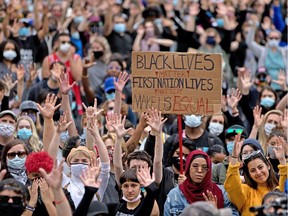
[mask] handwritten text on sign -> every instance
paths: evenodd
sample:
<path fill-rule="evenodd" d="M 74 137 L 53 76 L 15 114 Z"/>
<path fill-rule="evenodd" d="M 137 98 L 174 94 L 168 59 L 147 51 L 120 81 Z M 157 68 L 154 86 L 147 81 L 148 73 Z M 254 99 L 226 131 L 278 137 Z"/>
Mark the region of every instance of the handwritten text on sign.
<path fill-rule="evenodd" d="M 198 114 L 211 115 L 214 113 L 220 113 L 221 109 L 221 66 L 222 58 L 220 54 L 202 54 L 180 53 L 156 52 L 132 52 L 132 104 L 133 111 L 147 111 L 147 109 L 154 107 L 163 113 L 178 114 Z"/>

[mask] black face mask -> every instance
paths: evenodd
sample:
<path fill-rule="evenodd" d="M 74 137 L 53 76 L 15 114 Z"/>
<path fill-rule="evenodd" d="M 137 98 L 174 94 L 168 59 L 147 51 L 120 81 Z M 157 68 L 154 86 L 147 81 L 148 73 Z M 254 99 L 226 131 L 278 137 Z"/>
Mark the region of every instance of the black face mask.
<path fill-rule="evenodd" d="M 94 58 L 97 59 L 101 58 L 103 55 L 104 54 L 103 51 L 94 51 L 93 54 L 94 54 Z"/>
<path fill-rule="evenodd" d="M 206 43 L 209 45 L 215 46 L 216 45 L 216 41 L 214 37 L 208 36 L 206 40 Z"/>
<path fill-rule="evenodd" d="M 23 203 L 21 204 L 5 203 L 0 203 L 0 215 L 3 216 L 18 216 L 22 215 L 23 212 L 25 208 L 24 209 Z"/>
<path fill-rule="evenodd" d="M 51 33 L 57 30 L 57 29 L 56 25 L 49 25 L 49 33 Z"/>
<path fill-rule="evenodd" d="M 174 157 L 176 156 L 172 157 L 172 163 L 177 170 L 180 171 L 180 157 Z M 186 159 L 183 155 L 182 159 L 183 157 L 183 170 L 185 170 Z"/>

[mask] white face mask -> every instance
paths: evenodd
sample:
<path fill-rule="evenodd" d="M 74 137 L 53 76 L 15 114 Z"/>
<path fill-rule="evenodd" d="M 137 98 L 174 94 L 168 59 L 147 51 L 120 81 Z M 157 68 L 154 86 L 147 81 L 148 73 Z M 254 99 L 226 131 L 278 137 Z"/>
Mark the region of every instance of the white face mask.
<path fill-rule="evenodd" d="M 71 164 L 71 175 L 74 177 L 79 178 L 79 177 L 82 173 L 82 171 L 88 168 L 88 165 L 86 164 L 78 163 L 76 164 Z"/>
<path fill-rule="evenodd" d="M 269 136 L 274 128 L 276 127 L 274 124 L 270 123 L 266 123 L 264 126 L 264 130 L 266 135 Z"/>
<path fill-rule="evenodd" d="M 216 136 L 218 136 L 223 132 L 224 126 L 225 125 L 215 122 L 210 122 L 208 129 L 209 129 L 209 132 Z"/>
<path fill-rule="evenodd" d="M 12 61 L 17 55 L 17 53 L 13 50 L 7 50 L 3 52 L 3 57 L 7 60 Z"/>
<path fill-rule="evenodd" d="M 6 138 L 13 136 L 13 134 L 15 130 L 15 126 L 11 124 L 5 123 L 0 123 L 0 136 L 2 136 Z"/>
<path fill-rule="evenodd" d="M 137 197 L 132 200 L 127 199 L 124 195 L 122 198 L 122 199 L 128 203 L 133 203 L 141 199 L 141 198 L 142 197 L 140 193 Z"/>
<path fill-rule="evenodd" d="M 202 116 L 196 115 L 185 115 L 185 122 L 184 120 L 185 125 L 192 128 L 196 128 L 200 126 L 202 123 Z"/>
<path fill-rule="evenodd" d="M 67 53 L 69 50 L 71 46 L 70 43 L 63 43 L 65 44 L 61 44 L 59 48 L 61 52 L 62 51 L 63 53 Z"/>
<path fill-rule="evenodd" d="M 278 47 L 280 42 L 280 40 L 273 39 L 269 39 L 268 44 L 269 47 Z"/>

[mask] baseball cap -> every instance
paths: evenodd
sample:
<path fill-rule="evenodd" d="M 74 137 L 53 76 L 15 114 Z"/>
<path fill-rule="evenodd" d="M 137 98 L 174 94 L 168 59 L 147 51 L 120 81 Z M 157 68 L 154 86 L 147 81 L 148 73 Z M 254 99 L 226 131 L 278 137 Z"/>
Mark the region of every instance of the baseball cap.
<path fill-rule="evenodd" d="M 104 88 L 105 92 L 107 92 L 111 90 L 115 90 L 115 88 L 114 84 L 115 78 L 113 77 L 108 77 L 107 79 L 106 77 L 104 84 Z"/>
<path fill-rule="evenodd" d="M 0 113 L 0 118 L 4 117 L 2 116 L 8 115 L 12 116 L 15 121 L 17 121 L 17 117 L 15 113 L 10 110 L 5 110 Z"/>
<path fill-rule="evenodd" d="M 179 215 L 182 216 L 222 216 L 232 216 L 232 209 L 228 208 L 220 209 L 215 208 L 213 205 L 205 201 L 200 201 L 193 203 L 185 208 L 183 212 Z"/>
<path fill-rule="evenodd" d="M 104 203 L 97 201 L 92 201 L 90 205 L 88 211 L 87 216 L 94 216 L 100 214 L 104 215 L 108 215 L 109 214 L 108 207 Z"/>
<path fill-rule="evenodd" d="M 246 138 L 248 137 L 248 133 L 245 127 L 244 127 L 240 125 L 232 125 L 232 126 L 227 129 L 226 128 L 225 134 L 225 138 L 227 138 L 231 136 L 234 136 L 240 133 L 241 133 L 242 138 L 243 137 Z"/>
<path fill-rule="evenodd" d="M 29 110 L 33 110 L 37 112 L 39 111 L 35 102 L 30 100 L 26 100 L 25 102 L 24 100 L 21 104 L 19 109 L 21 110 L 19 111 Z"/>

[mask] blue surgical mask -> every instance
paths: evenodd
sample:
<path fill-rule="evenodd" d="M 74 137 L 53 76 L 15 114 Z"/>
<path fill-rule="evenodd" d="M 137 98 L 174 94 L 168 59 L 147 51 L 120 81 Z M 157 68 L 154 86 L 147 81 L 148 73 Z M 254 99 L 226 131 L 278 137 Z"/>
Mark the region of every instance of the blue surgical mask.
<path fill-rule="evenodd" d="M 270 108 L 271 107 L 275 104 L 275 100 L 273 98 L 269 97 L 265 97 L 261 99 L 260 104 L 261 106 Z"/>
<path fill-rule="evenodd" d="M 31 137 L 32 133 L 32 132 L 31 130 L 26 128 L 21 128 L 23 129 L 18 130 L 17 137 L 18 135 L 19 139 L 23 140 L 27 140 Z"/>
<path fill-rule="evenodd" d="M 268 152 L 269 158 L 274 159 L 276 159 L 276 155 L 275 154 L 274 149 L 277 149 L 277 147 L 272 146 L 268 146 Z"/>
<path fill-rule="evenodd" d="M 79 163 L 75 164 L 71 164 L 71 175 L 74 177 L 80 178 L 79 177 L 82 173 L 82 171 L 88 168 L 88 165 L 86 164 Z"/>
<path fill-rule="evenodd" d="M 113 93 L 105 93 L 106 98 L 108 101 L 113 100 L 115 100 L 115 92 L 111 92 Z"/>
<path fill-rule="evenodd" d="M 80 38 L 80 36 L 79 32 L 75 31 L 77 32 L 73 32 L 71 35 L 71 37 L 77 40 L 81 39 Z"/>
<path fill-rule="evenodd" d="M 217 20 L 216 18 L 216 22 L 218 27 L 223 27 L 224 25 L 224 20 L 222 18 L 218 18 Z"/>
<path fill-rule="evenodd" d="M 234 141 L 230 141 L 228 142 L 227 143 L 227 149 L 229 153 L 229 155 L 233 155 L 232 154 L 234 147 Z"/>
<path fill-rule="evenodd" d="M 280 40 L 273 39 L 269 39 L 268 42 L 268 46 L 271 47 L 278 47 L 280 42 Z"/>
<path fill-rule="evenodd" d="M 269 136 L 274 128 L 276 127 L 274 124 L 270 123 L 266 123 L 264 126 L 264 130 L 266 135 Z"/>
<path fill-rule="evenodd" d="M 25 167 L 26 157 L 22 158 L 19 158 L 17 154 L 14 159 L 7 159 L 7 166 L 13 169 L 21 169 Z"/>
<path fill-rule="evenodd" d="M 184 120 L 185 125 L 192 128 L 196 128 L 200 126 L 202 123 L 202 116 L 196 115 L 185 115 L 185 122 Z"/>
<path fill-rule="evenodd" d="M 208 125 L 209 132 L 216 136 L 218 136 L 222 133 L 224 129 L 224 125 L 216 122 L 210 122 L 209 127 Z"/>
<path fill-rule="evenodd" d="M 82 16 L 76 16 L 77 17 L 74 17 L 73 21 L 75 22 L 73 23 L 79 24 L 84 21 L 84 17 Z"/>
<path fill-rule="evenodd" d="M 216 44 L 216 42 L 215 37 L 208 36 L 206 40 L 206 43 L 209 45 L 215 46 Z"/>
<path fill-rule="evenodd" d="M 69 138 L 69 134 L 68 131 L 64 131 L 66 132 L 62 132 L 60 135 L 60 139 L 62 143 L 66 143 L 67 142 Z"/>
<path fill-rule="evenodd" d="M 25 27 L 21 27 L 19 30 L 18 35 L 19 33 L 19 37 L 28 37 L 30 35 L 30 31 L 29 28 Z"/>
<path fill-rule="evenodd" d="M 118 33 L 124 33 L 126 31 L 126 27 L 125 23 L 118 23 L 114 24 L 114 31 Z"/>

